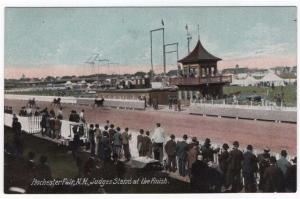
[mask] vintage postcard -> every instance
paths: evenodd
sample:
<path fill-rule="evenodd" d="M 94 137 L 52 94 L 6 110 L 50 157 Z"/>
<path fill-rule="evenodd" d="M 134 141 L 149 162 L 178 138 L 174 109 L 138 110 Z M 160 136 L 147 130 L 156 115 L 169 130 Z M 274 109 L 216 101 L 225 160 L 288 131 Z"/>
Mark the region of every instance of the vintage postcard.
<path fill-rule="evenodd" d="M 190 7 L 5 7 L 4 14 L 4 144 L 4 192 L 8 194 L 23 193 L 28 194 L 73 193 L 233 193 L 295 193 L 297 189 L 297 6 L 217 7 L 194 6 Z"/>

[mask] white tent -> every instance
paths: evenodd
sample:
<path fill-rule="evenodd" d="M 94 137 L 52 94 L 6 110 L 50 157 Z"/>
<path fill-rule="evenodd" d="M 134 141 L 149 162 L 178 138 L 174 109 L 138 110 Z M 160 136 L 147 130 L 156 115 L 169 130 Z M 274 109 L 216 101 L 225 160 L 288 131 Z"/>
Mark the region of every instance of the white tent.
<path fill-rule="evenodd" d="M 72 85 L 72 82 L 70 81 L 68 81 L 64 84 L 67 85 Z"/>
<path fill-rule="evenodd" d="M 244 82 L 245 81 L 246 86 L 254 86 L 259 83 L 259 81 L 253 77 L 249 75 L 245 78 Z"/>
<path fill-rule="evenodd" d="M 235 75 L 232 79 L 232 81 L 231 85 L 244 86 L 252 86 L 256 85 L 259 81 L 252 77 L 252 76 L 249 75 L 245 78 L 237 78 Z"/>
<path fill-rule="evenodd" d="M 268 83 L 271 85 L 274 84 L 274 86 L 282 86 L 286 85 L 284 83 L 284 79 L 283 79 L 275 74 L 274 72 L 270 71 L 269 72 L 269 73 L 263 77 L 263 78 L 259 80 L 259 82 L 263 82 Z"/>
<path fill-rule="evenodd" d="M 235 77 L 234 78 L 233 76 L 231 85 L 240 86 L 244 86 L 245 85 L 244 80 L 245 79 L 239 79 Z"/>
<path fill-rule="evenodd" d="M 86 84 L 88 83 L 84 80 L 83 80 L 79 83 L 82 84 Z"/>

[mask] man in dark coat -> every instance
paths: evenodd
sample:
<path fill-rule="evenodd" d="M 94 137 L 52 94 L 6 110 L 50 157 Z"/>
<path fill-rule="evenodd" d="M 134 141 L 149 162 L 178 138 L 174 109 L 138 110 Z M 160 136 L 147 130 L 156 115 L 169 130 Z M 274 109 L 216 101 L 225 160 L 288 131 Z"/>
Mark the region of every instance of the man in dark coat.
<path fill-rule="evenodd" d="M 137 148 L 139 153 L 139 157 L 144 156 L 145 156 L 144 149 L 145 149 L 144 142 L 144 130 L 142 129 L 140 129 L 139 133 L 140 133 L 137 137 Z"/>
<path fill-rule="evenodd" d="M 222 171 L 223 175 L 223 180 L 222 184 L 226 187 L 225 188 L 229 187 L 226 185 L 225 175 L 226 176 L 228 165 L 228 161 L 229 153 L 228 151 L 229 147 L 227 143 L 224 143 L 222 147 L 222 149 L 221 153 L 218 158 L 220 170 Z"/>
<path fill-rule="evenodd" d="M 143 140 L 144 150 L 144 156 L 146 156 L 150 158 L 152 157 L 152 142 L 150 136 L 150 131 L 146 131 L 146 137 L 145 135 Z"/>
<path fill-rule="evenodd" d="M 197 159 L 193 164 L 191 170 L 191 184 L 190 182 L 191 188 L 191 192 L 196 193 L 207 193 L 209 190 L 209 180 L 208 171 L 209 169 L 207 164 L 204 160 L 203 162 L 203 156 L 199 155 L 198 155 Z"/>
<path fill-rule="evenodd" d="M 243 153 L 238 149 L 239 145 L 238 141 L 234 141 L 233 144 L 233 149 L 229 152 L 228 163 L 227 180 L 229 187 L 230 185 L 232 186 L 231 191 L 233 192 L 237 192 L 241 191 L 242 187 L 241 176 L 241 172 L 243 157 Z"/>
<path fill-rule="evenodd" d="M 175 135 L 172 134 L 170 137 L 171 139 L 168 141 L 167 142 L 165 146 L 165 150 L 167 154 L 168 158 L 168 160 L 167 167 L 170 172 L 175 172 L 177 167 L 176 160 L 176 148 Z"/>
<path fill-rule="evenodd" d="M 14 118 L 13 120 L 12 127 L 14 134 L 14 144 L 16 155 L 18 158 L 21 154 L 22 156 L 23 151 L 23 147 L 22 132 L 22 126 L 20 122 L 19 123 L 18 118 Z"/>
<path fill-rule="evenodd" d="M 69 121 L 71 122 L 75 122 L 74 117 L 74 110 L 71 110 L 69 117 Z"/>
<path fill-rule="evenodd" d="M 247 147 L 247 151 L 244 154 L 244 159 L 242 167 L 242 172 L 244 179 L 245 188 L 245 192 L 256 192 L 257 190 L 256 185 L 256 181 L 255 177 L 258 170 L 258 166 L 257 163 L 258 163 L 257 158 L 253 153 L 253 149 L 252 145 L 248 145 Z"/>
<path fill-rule="evenodd" d="M 284 177 L 283 173 L 276 163 L 276 158 L 273 156 L 271 156 L 270 159 L 270 165 L 269 167 L 265 169 L 264 176 L 264 181 L 263 192 L 284 192 L 285 189 L 284 184 Z"/>
<path fill-rule="evenodd" d="M 295 159 L 292 159 L 293 164 L 287 168 L 285 182 L 287 192 L 296 192 L 297 190 L 297 157 L 293 158 Z"/>
<path fill-rule="evenodd" d="M 94 156 L 95 154 L 95 149 L 96 145 L 95 138 L 95 132 L 94 125 L 92 124 L 90 124 L 90 127 L 88 131 L 88 137 L 91 149 L 91 155 Z"/>
<path fill-rule="evenodd" d="M 265 148 L 263 153 L 258 155 L 259 169 L 260 180 L 259 183 L 259 189 L 262 190 L 263 190 L 264 182 L 264 172 L 267 167 L 269 167 L 270 163 L 270 150 L 269 148 Z"/>
<path fill-rule="evenodd" d="M 99 144 L 98 151 L 99 149 L 98 154 L 100 159 L 104 161 L 109 161 L 111 158 L 111 149 L 109 141 L 109 136 L 107 131 L 104 131 L 103 134 L 103 136 Z"/>
<path fill-rule="evenodd" d="M 219 148 L 215 149 L 212 148 L 210 142 L 212 141 L 208 138 L 206 138 L 204 144 L 201 148 L 202 153 L 203 157 L 203 160 L 207 162 L 212 161 L 214 161 L 214 154 L 219 152 L 220 149 Z"/>
<path fill-rule="evenodd" d="M 74 117 L 73 115 L 74 121 L 74 122 L 79 123 L 80 122 L 80 118 L 79 114 L 75 111 L 74 112 Z"/>
<path fill-rule="evenodd" d="M 122 134 L 122 144 L 124 153 L 124 157 L 125 157 L 127 161 L 129 161 L 131 157 L 129 146 L 129 142 L 131 139 L 131 134 L 128 133 L 128 128 L 125 128 L 125 130 Z"/>
<path fill-rule="evenodd" d="M 183 135 L 183 141 L 178 141 L 176 145 L 176 154 L 178 158 L 179 170 L 179 172 L 180 176 L 185 177 L 187 174 L 186 168 L 187 160 L 187 153 L 188 145 L 186 141 L 188 137 L 187 135 Z"/>
<path fill-rule="evenodd" d="M 111 147 L 111 151 L 113 147 L 112 148 L 113 145 L 114 135 L 116 131 L 115 128 L 114 124 L 111 124 L 109 129 L 108 132 L 109 138 L 109 142 Z"/>
<path fill-rule="evenodd" d="M 78 153 L 80 150 L 80 136 L 78 130 L 78 126 L 74 126 L 73 128 L 74 138 L 73 136 L 72 147 L 72 154 L 74 159 L 76 160 Z"/>

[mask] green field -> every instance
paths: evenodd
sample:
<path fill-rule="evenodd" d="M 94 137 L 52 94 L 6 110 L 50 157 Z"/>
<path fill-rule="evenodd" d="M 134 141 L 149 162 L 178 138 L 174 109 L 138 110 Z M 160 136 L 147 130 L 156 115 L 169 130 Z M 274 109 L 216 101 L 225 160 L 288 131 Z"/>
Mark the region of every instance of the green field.
<path fill-rule="evenodd" d="M 274 101 L 274 96 L 283 92 L 284 100 L 283 98 L 284 105 L 289 106 L 296 106 L 297 102 L 297 87 L 295 86 L 275 87 L 273 89 L 270 87 L 259 87 L 249 86 L 245 87 L 235 86 L 227 86 L 223 88 L 223 93 L 227 95 L 231 95 L 235 93 L 239 92 L 242 94 L 254 94 L 261 95 L 266 97 L 266 99 Z"/>

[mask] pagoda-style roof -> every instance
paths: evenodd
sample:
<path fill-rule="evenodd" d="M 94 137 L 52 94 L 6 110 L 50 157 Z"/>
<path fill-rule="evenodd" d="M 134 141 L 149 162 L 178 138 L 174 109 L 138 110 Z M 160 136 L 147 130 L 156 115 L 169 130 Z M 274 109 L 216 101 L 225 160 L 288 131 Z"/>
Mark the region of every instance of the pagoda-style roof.
<path fill-rule="evenodd" d="M 207 51 L 202 45 L 199 39 L 197 43 L 197 44 L 193 50 L 193 51 L 189 53 L 186 57 L 183 58 L 178 61 L 179 62 L 183 64 L 194 64 L 202 62 L 213 61 L 218 61 L 223 60 L 219 58 L 214 56 Z"/>

